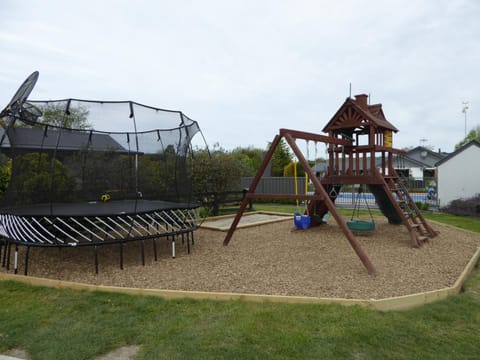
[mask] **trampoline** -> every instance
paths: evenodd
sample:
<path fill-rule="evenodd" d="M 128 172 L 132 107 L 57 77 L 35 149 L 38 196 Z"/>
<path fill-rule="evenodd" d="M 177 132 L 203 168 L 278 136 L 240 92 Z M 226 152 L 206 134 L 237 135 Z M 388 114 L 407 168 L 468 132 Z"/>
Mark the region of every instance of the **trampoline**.
<path fill-rule="evenodd" d="M 25 246 L 24 274 L 28 272 L 29 251 L 31 247 L 65 247 L 92 246 L 94 250 L 95 270 L 99 271 L 97 246 L 116 244 L 120 246 L 120 267 L 123 268 L 123 245 L 131 241 L 142 241 L 142 263 L 145 264 L 144 243 L 148 239 L 153 241 L 155 261 L 157 259 L 156 240 L 165 239 L 171 243 L 172 257 L 176 256 L 176 240 L 180 237 L 190 254 L 190 245 L 194 243 L 194 233 L 199 223 L 199 203 L 194 200 L 188 167 L 191 163 L 191 138 L 200 131 L 198 124 L 179 111 L 164 110 L 129 101 L 101 101 L 70 99 L 42 101 L 26 101 L 38 78 L 38 72 L 34 72 L 25 81 L 0 115 L 0 166 L 2 177 L 0 185 L 0 253 L 3 266 L 10 268 L 12 246 L 14 246 L 13 262 L 14 272 L 18 272 L 18 246 Z M 116 131 L 103 130 L 109 126 Z"/>

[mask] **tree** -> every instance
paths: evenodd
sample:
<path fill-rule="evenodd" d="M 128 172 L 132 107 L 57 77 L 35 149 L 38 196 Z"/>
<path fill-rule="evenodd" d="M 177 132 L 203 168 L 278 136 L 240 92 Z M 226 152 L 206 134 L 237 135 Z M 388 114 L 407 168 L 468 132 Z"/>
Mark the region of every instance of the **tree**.
<path fill-rule="evenodd" d="M 288 165 L 288 164 L 292 162 L 292 154 L 287 143 L 282 138 L 278 145 L 273 154 L 271 162 L 272 167 L 271 174 L 273 176 L 283 176 L 284 172 L 284 167 Z M 271 146 L 271 143 L 268 144 Z"/>
<path fill-rule="evenodd" d="M 30 153 L 18 156 L 13 160 L 12 173 L 12 177 L 16 181 L 11 181 L 8 191 L 10 198 L 7 200 L 12 204 L 29 204 L 55 202 L 65 202 L 70 200 L 74 197 L 75 191 L 75 179 L 68 175 L 68 170 L 59 160 L 49 158 L 46 153 Z"/>
<path fill-rule="evenodd" d="M 260 167 L 263 159 L 264 150 L 258 148 L 250 147 L 245 148 L 239 147 L 232 151 L 232 155 L 234 159 L 238 161 L 242 164 L 241 168 L 242 172 L 241 176 L 250 177 L 255 175 Z"/>
<path fill-rule="evenodd" d="M 43 114 L 43 118 L 41 122 L 44 123 L 67 128 L 74 129 L 89 129 L 93 127 L 88 121 L 89 110 L 83 106 L 79 105 L 76 107 L 70 107 L 67 115 L 66 109 L 63 103 L 57 104 L 53 104 L 47 103 L 46 105 L 38 107 Z"/>
<path fill-rule="evenodd" d="M 0 154 L 0 199 L 2 199 L 4 194 L 8 188 L 10 180 L 11 174 L 12 164 L 12 160 L 7 158 L 4 154 Z"/>
<path fill-rule="evenodd" d="M 243 163 L 231 153 L 221 148 L 216 143 L 211 152 L 206 149 L 200 150 L 196 150 L 193 155 L 193 162 L 191 168 L 191 176 L 193 189 L 193 193 L 200 199 L 207 210 L 207 213 L 211 211 L 213 215 L 218 214 L 218 207 L 228 196 L 227 192 L 240 190 L 240 182 L 245 164 Z"/>
<path fill-rule="evenodd" d="M 455 150 L 466 144 L 471 141 L 474 140 L 480 141 L 480 126 L 477 126 L 471 130 L 465 138 L 465 139 L 455 145 Z"/>
<path fill-rule="evenodd" d="M 216 144 L 210 152 L 205 149 L 201 150 L 197 150 L 194 152 L 192 168 L 192 180 L 193 190 L 195 194 L 209 193 L 212 192 L 221 193 L 227 191 L 238 190 L 242 173 L 242 163 L 231 154 Z"/>

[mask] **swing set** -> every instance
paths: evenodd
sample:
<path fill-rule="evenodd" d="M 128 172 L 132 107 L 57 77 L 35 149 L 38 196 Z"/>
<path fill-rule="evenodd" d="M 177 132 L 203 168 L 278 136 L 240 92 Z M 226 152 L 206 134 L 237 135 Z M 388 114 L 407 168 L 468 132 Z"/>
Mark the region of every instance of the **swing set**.
<path fill-rule="evenodd" d="M 392 148 L 392 133 L 399 130 L 385 118 L 381 104 L 369 104 L 368 95 L 360 94 L 354 98 L 348 97 L 322 130 L 329 136 L 288 129 L 280 129 L 273 141 L 256 175 L 224 240 L 223 244 L 227 246 L 248 204 L 253 199 L 293 199 L 297 201 L 297 210 L 294 215 L 295 226 L 302 229 L 321 224 L 324 216 L 330 213 L 370 275 L 375 274 L 376 270 L 352 232 L 365 234 L 375 230 L 375 224 L 362 187 L 357 194 L 354 213 L 347 223 L 337 210 L 334 203 L 343 185 L 366 185 L 374 196 L 380 210 L 391 224 L 402 224 L 407 228 L 412 246 L 419 247 L 438 234 L 429 224 L 409 194 L 408 190 L 393 166 L 394 156 L 400 156 L 405 152 Z M 255 191 L 272 157 L 282 138 L 286 141 L 306 173 L 306 189 L 309 181 L 313 187 L 313 191 L 300 194 L 298 190 L 298 179 L 296 175 L 296 194 L 257 194 Z M 308 163 L 308 141 L 326 143 L 328 148 L 328 171 L 320 181 Z M 362 196 L 366 204 L 372 221 L 360 220 L 359 208 Z M 307 141 L 307 160 L 296 143 L 298 139 Z M 302 215 L 299 204 L 300 200 L 304 202 L 306 209 Z"/>
<path fill-rule="evenodd" d="M 318 134 L 288 129 L 280 129 L 279 134 L 276 135 L 248 191 L 244 200 L 241 204 L 238 212 L 224 240 L 223 244 L 227 246 L 235 230 L 238 225 L 248 203 L 247 199 L 293 199 L 297 201 L 305 201 L 310 209 L 312 204 L 319 203 L 326 207 L 327 211 L 331 213 L 352 247 L 363 264 L 366 268 L 369 274 L 376 274 L 375 268 L 351 231 L 348 227 L 346 222 L 337 210 L 332 200 L 324 187 L 311 168 L 309 163 L 296 143 L 296 139 L 347 146 L 351 146 L 352 142 L 347 139 L 335 138 Z M 314 188 L 313 193 L 308 193 L 307 186 L 305 194 L 298 194 L 298 176 L 297 178 L 296 189 L 296 194 L 257 194 L 255 191 L 273 155 L 275 150 L 279 145 L 282 138 L 284 138 L 292 150 L 308 177 L 312 183 Z M 306 210 L 307 214 L 302 214 L 298 211 L 294 216 L 294 223 L 298 217 L 298 228 L 306 229 L 311 223 L 311 218 L 308 213 L 312 214 L 316 211 Z M 317 209 L 316 205 L 313 209 Z"/>

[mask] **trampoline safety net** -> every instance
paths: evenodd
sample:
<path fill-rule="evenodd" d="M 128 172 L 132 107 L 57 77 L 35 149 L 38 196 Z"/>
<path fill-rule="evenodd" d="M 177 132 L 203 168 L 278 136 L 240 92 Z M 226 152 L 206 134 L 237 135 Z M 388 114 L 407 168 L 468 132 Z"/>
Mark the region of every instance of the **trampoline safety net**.
<path fill-rule="evenodd" d="M 193 231 L 196 225 L 198 204 L 193 201 L 192 187 L 188 170 L 191 138 L 200 131 L 198 123 L 179 111 L 171 111 L 143 105 L 132 101 L 98 101 L 71 99 L 40 101 L 26 100 L 38 77 L 37 71 L 27 79 L 1 114 L 0 145 L 1 186 L 0 191 L 0 235 L 9 241 L 29 246 L 62 246 L 91 245 L 159 237 L 171 234 Z"/>

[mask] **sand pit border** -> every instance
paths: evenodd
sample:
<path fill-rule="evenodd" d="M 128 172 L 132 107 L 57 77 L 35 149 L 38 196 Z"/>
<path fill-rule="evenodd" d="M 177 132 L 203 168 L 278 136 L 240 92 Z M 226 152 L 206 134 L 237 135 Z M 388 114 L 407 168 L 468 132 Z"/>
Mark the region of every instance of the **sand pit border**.
<path fill-rule="evenodd" d="M 279 212 L 261 211 L 255 211 L 253 212 L 244 213 L 237 227 L 238 229 L 245 228 L 267 224 L 272 223 L 289 220 L 293 222 L 293 216 L 288 214 Z M 236 215 L 235 214 L 231 215 L 226 215 L 206 218 L 199 226 L 206 229 L 223 231 L 225 232 L 229 230 L 232 223 Z M 269 219 L 266 219 L 258 221 L 249 221 L 248 218 L 255 218 L 255 215 L 268 215 L 273 216 Z M 215 222 L 220 222 L 231 218 L 230 222 L 223 224 L 226 226 L 219 225 L 215 225 Z"/>

